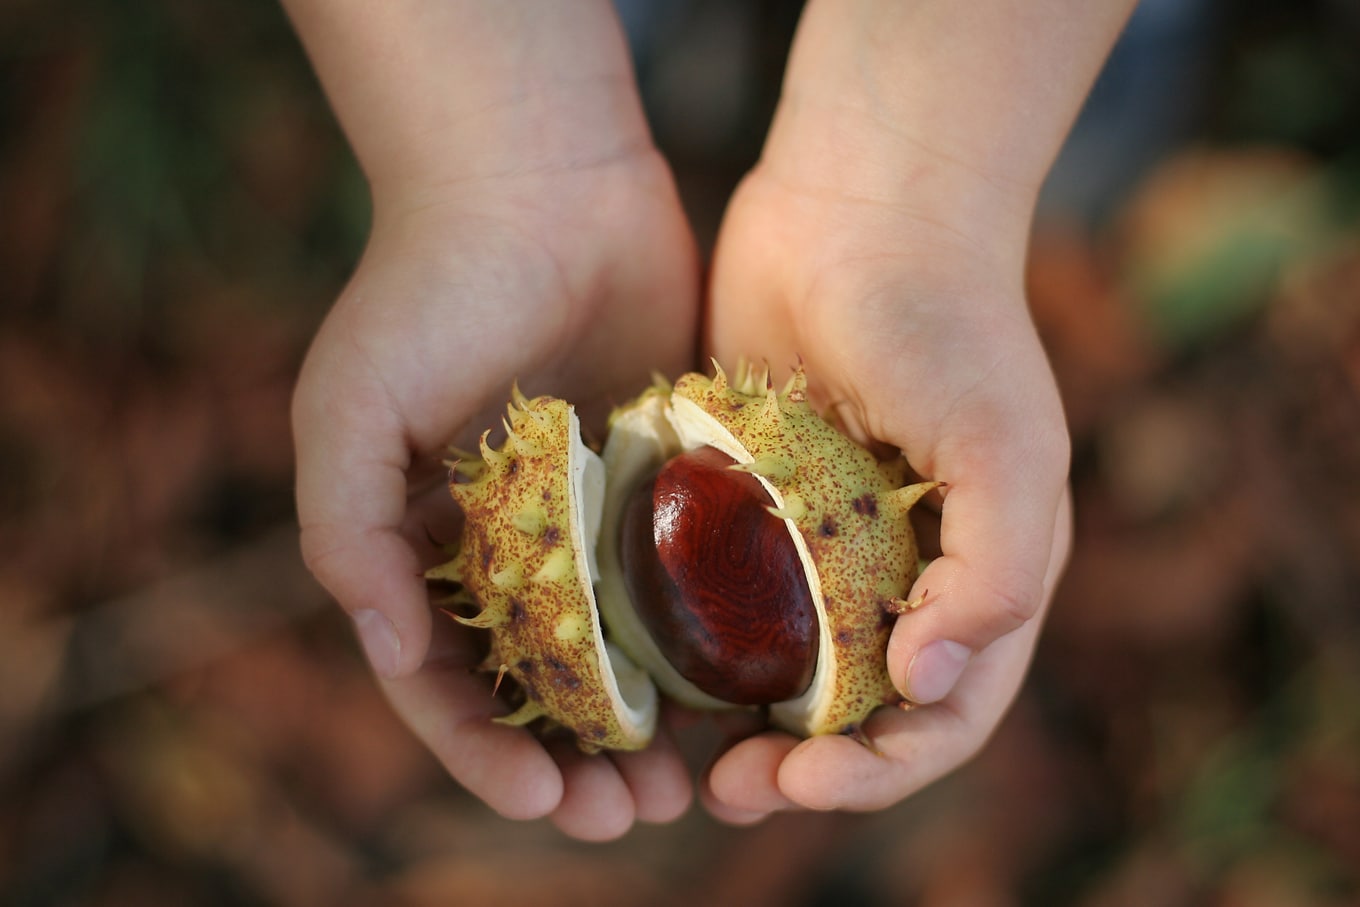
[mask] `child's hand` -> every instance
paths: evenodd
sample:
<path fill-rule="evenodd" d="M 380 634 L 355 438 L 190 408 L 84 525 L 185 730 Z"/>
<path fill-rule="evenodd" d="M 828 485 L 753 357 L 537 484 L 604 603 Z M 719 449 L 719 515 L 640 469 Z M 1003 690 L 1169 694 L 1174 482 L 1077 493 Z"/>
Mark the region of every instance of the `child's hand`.
<path fill-rule="evenodd" d="M 299 381 L 294 408 L 302 544 L 307 563 L 354 620 L 365 649 L 395 708 L 456 779 L 497 811 L 520 819 L 548 815 L 567 833 L 582 838 L 616 837 L 636 820 L 664 822 L 689 803 L 691 783 L 665 735 L 646 753 L 586 759 L 570 747 L 548 749 L 527 731 L 490 722 L 505 707 L 492 697 L 490 678 L 472 675 L 474 633 L 432 613 L 421 572 L 444 558 L 432 540 L 451 541 L 458 531 L 441 461 L 450 442 L 467 447 L 502 414 L 513 380 L 529 394 L 550 392 L 575 402 L 598 432 L 609 405 L 645 386 L 653 369 L 676 372 L 689 367 L 695 341 L 699 265 L 669 171 L 651 144 L 620 27 L 608 1 L 487 3 L 477 0 L 284 0 L 373 190 L 374 227 L 362 264 L 317 336 Z"/>
<path fill-rule="evenodd" d="M 866 728 L 881 757 L 847 737 L 819 738 L 803 743 L 773 732 L 745 741 L 722 756 L 712 768 L 704 796 L 715 813 L 738 821 L 788 806 L 867 809 L 889 806 L 960 764 L 985 742 L 1019 687 L 1050 594 L 1070 543 L 1065 500 L 1068 444 L 1058 393 L 1026 311 L 1017 269 L 1005 266 L 1006 253 L 975 247 L 957 234 L 875 201 L 800 190 L 761 168 L 746 179 L 727 215 L 713 276 L 711 342 L 720 360 L 744 352 L 784 366 L 801 357 L 813 382 L 812 393 L 859 436 L 899 446 L 920 475 L 945 482 L 940 557 L 923 573 L 911 594 L 926 603 L 898 620 L 888 655 L 891 676 L 910 701 L 934 704 L 911 712 L 882 710 Z"/>
<path fill-rule="evenodd" d="M 1065 484 L 1070 453 L 1058 391 L 1026 311 L 1023 291 L 1026 241 L 1038 191 L 1089 86 L 1132 5 L 1128 0 L 1092 4 L 1065 0 L 959 4 L 809 0 L 791 53 L 781 99 L 760 163 L 741 186 L 725 217 L 714 262 L 707 341 L 718 357 L 765 357 L 777 368 L 803 358 L 816 396 L 862 437 L 898 446 L 921 476 L 944 482 L 939 557 L 923 572 L 911 595 L 925 604 L 898 619 L 887 656 L 890 673 L 903 695 L 924 707 L 910 711 L 881 710 L 865 727 L 880 755 L 845 737 L 822 737 L 803 742 L 772 732 L 739 743 L 715 761 L 702 793 L 714 813 L 741 822 L 787 807 L 875 809 L 897 802 L 968 759 L 989 737 L 1021 683 L 1043 613 L 1070 546 L 1070 523 Z"/>
<path fill-rule="evenodd" d="M 481 183 L 477 190 L 402 211 L 387 210 L 377 225 L 362 264 L 317 336 L 299 382 L 294 409 L 302 546 L 308 565 L 354 619 L 366 652 L 397 711 L 458 780 L 502 814 L 522 818 L 549 815 L 566 832 L 586 839 L 622 834 L 635 820 L 662 821 L 676 817 L 690 801 L 690 782 L 665 735 L 646 753 L 586 759 L 569 748 L 548 750 L 528 732 L 489 721 L 505 708 L 491 696 L 490 680 L 469 670 L 476 661 L 468 630 L 432 613 L 421 571 L 443 559 L 431 541 L 456 538 L 441 460 L 451 439 L 473 448 L 480 428 L 495 424 L 516 378 L 527 393 L 550 391 L 597 415 L 646 384 L 651 370 L 683 371 L 692 357 L 698 272 L 692 244 L 667 171 L 657 155 L 648 152 L 584 170 L 518 175 Z"/>

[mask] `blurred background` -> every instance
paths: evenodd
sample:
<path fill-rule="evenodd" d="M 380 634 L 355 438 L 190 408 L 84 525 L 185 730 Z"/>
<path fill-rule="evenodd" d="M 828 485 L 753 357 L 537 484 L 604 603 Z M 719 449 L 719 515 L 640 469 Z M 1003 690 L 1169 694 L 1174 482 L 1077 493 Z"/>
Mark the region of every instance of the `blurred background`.
<path fill-rule="evenodd" d="M 1031 251 L 1031 304 L 1065 392 L 1075 444 L 1076 550 L 1024 693 L 986 752 L 957 774 L 897 808 L 871 815 L 785 815 L 748 831 L 718 826 L 699 813 L 601 847 L 571 843 L 545 823 L 506 823 L 453 785 L 387 711 L 339 614 L 299 566 L 293 530 L 288 395 L 307 341 L 362 249 L 368 218 L 366 191 L 282 14 L 272 1 L 12 0 L 0 6 L 0 903 L 16 905 L 671 905 L 1358 905 L 1360 900 L 1360 7 L 1350 0 L 1145 0 L 1101 79 L 1046 192 Z M 728 192 L 759 151 L 798 4 L 619 0 L 658 139 L 671 158 L 701 238 L 710 241 Z"/>

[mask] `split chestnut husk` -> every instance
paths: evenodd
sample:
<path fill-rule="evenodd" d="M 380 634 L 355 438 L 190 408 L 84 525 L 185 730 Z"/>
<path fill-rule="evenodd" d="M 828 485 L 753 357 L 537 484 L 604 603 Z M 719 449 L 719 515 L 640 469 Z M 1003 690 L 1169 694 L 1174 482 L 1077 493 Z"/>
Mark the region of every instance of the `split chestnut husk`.
<path fill-rule="evenodd" d="M 428 572 L 432 581 L 451 584 L 460 622 L 491 633 L 485 668 L 516 680 L 524 704 L 500 721 L 521 725 L 540 718 L 571 730 L 584 750 L 646 747 L 654 732 L 659 692 L 685 705 L 700 708 L 768 707 L 771 724 L 801 736 L 841 733 L 862 737 L 862 723 L 877 707 L 900 701 L 885 667 L 888 637 L 917 573 L 917 549 L 907 513 L 935 483 L 904 485 L 905 463 L 882 462 L 827 421 L 810 406 L 801 367 L 782 390 L 743 365 L 732 376 L 687 374 L 671 385 L 659 382 L 615 412 L 599 455 L 583 444 L 573 407 L 559 399 L 514 394 L 499 449 L 483 435 L 479 453 L 457 460 L 449 490 L 465 514 L 465 528 L 452 560 Z"/>

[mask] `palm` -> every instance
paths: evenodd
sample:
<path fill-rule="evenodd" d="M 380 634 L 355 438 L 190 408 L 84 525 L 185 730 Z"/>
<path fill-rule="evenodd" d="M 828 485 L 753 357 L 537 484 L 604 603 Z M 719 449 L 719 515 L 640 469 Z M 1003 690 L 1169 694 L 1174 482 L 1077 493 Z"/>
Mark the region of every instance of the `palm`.
<path fill-rule="evenodd" d="M 686 228 L 661 164 L 649 158 L 612 170 L 522 180 L 481 190 L 488 202 L 464 198 L 429 205 L 380 225 L 360 271 L 325 329 L 341 328 L 405 416 L 415 449 L 430 453 L 485 421 L 465 425 L 484 408 L 499 409 L 511 381 L 546 387 L 596 409 L 618 391 L 629 391 L 652 370 L 688 361 L 693 349 L 695 264 Z"/>

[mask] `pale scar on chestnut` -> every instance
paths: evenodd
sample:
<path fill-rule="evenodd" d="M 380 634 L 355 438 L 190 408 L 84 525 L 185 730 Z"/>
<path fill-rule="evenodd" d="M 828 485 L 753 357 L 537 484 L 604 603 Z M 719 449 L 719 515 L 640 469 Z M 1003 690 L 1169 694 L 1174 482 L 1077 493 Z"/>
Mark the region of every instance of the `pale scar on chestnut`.
<path fill-rule="evenodd" d="M 479 450 L 452 463 L 450 490 L 466 518 L 450 560 L 426 575 L 447 592 L 448 613 L 461 623 L 491 634 L 484 670 L 516 681 L 523 704 L 500 722 L 565 727 L 585 750 L 643 748 L 653 738 L 660 695 L 694 708 L 765 708 L 771 724 L 800 736 L 845 733 L 867 743 L 862 726 L 874 709 L 901 701 L 887 673 L 886 650 L 895 612 L 906 612 L 919 561 L 907 512 L 934 483 L 905 484 L 905 462 L 882 461 L 827 422 L 808 402 L 807 379 L 800 367 L 780 391 L 762 374 L 743 364 L 732 374 L 686 374 L 671 385 L 662 380 L 614 412 L 599 455 L 583 443 L 574 409 L 562 399 L 511 394 L 502 446 L 492 447 L 484 434 Z"/>

